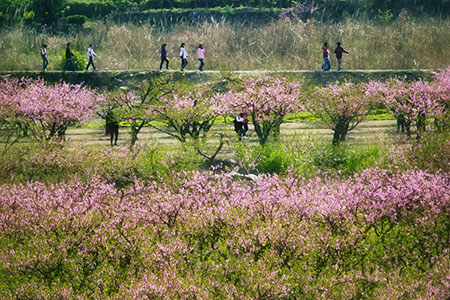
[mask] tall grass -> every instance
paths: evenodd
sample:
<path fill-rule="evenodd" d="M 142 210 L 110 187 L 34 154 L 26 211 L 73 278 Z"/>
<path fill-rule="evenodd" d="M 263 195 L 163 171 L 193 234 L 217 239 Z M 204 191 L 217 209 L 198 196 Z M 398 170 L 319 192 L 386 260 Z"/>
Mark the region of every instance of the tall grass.
<path fill-rule="evenodd" d="M 344 57 L 343 64 L 344 69 L 382 69 L 441 68 L 450 64 L 450 20 L 427 17 L 420 19 L 413 19 L 405 15 L 390 23 L 364 20 L 348 19 L 336 24 L 331 24 L 313 20 L 305 23 L 287 23 L 281 20 L 264 26 L 234 25 L 224 22 L 207 22 L 194 26 L 179 24 L 169 29 L 146 25 L 121 25 L 105 22 L 91 23 L 83 29 L 69 34 L 60 35 L 39 33 L 22 26 L 1 29 L 0 34 L 0 70 L 39 70 L 41 65 L 39 50 L 41 44 L 46 43 L 49 47 L 50 70 L 56 68 L 56 63 L 52 64 L 53 54 L 64 49 L 66 42 L 71 42 L 75 50 L 85 52 L 89 43 L 93 43 L 98 56 L 97 65 L 100 70 L 155 69 L 159 67 L 160 44 L 167 43 L 172 69 L 179 69 L 178 46 L 185 41 L 190 57 L 189 69 L 197 69 L 196 48 L 201 42 L 206 48 L 206 69 L 226 69 L 241 70 L 264 69 L 279 69 L 290 70 L 294 69 L 317 70 L 322 65 L 321 46 L 324 41 L 328 41 L 333 48 L 338 40 L 352 53 Z M 332 55 L 332 66 L 337 64 Z"/>

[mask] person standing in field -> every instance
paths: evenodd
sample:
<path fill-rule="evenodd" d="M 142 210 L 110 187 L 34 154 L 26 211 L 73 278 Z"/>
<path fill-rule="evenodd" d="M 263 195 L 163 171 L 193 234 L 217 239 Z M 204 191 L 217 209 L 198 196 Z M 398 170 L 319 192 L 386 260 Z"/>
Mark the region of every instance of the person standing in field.
<path fill-rule="evenodd" d="M 110 135 L 110 142 L 111 146 L 117 145 L 117 143 L 119 132 L 119 122 L 115 113 L 111 110 L 106 114 L 106 120 L 105 133 L 106 135 Z"/>
<path fill-rule="evenodd" d="M 166 68 L 168 71 L 169 67 L 169 61 L 167 57 L 167 51 L 166 46 L 168 45 L 164 43 L 161 47 L 161 56 L 160 71 L 162 70 L 164 62 L 166 62 Z"/>
<path fill-rule="evenodd" d="M 71 66 L 72 71 L 75 71 L 75 66 L 72 57 L 74 56 L 70 48 L 70 43 L 67 43 L 65 53 L 65 57 L 66 61 L 63 67 L 63 73 L 70 64 L 70 68 Z"/>
<path fill-rule="evenodd" d="M 180 47 L 180 51 L 179 55 L 181 60 L 181 71 L 184 71 L 184 68 L 187 66 L 188 62 L 188 55 L 185 49 L 185 43 L 182 43 Z"/>
<path fill-rule="evenodd" d="M 93 49 L 93 45 L 91 44 L 90 44 L 88 49 L 87 52 L 88 59 L 88 63 L 86 67 L 86 71 L 88 71 L 90 64 L 93 68 L 95 72 L 96 70 L 96 68 L 94 64 L 94 58 L 97 56 Z"/>
<path fill-rule="evenodd" d="M 326 71 L 330 70 L 331 66 L 330 65 L 329 55 L 328 44 L 329 43 L 325 42 L 322 48 L 323 57 L 324 63 L 322 67 L 322 71 Z"/>
<path fill-rule="evenodd" d="M 43 63 L 42 71 L 44 71 L 45 72 L 48 65 L 47 49 L 47 45 L 45 44 L 43 44 L 41 50 L 40 50 Z"/>
<path fill-rule="evenodd" d="M 337 71 L 341 71 L 341 69 L 342 57 L 343 53 L 349 54 L 349 52 L 347 51 L 342 47 L 340 42 L 337 42 L 337 46 L 334 51 L 335 54 L 338 62 L 338 66 Z"/>
<path fill-rule="evenodd" d="M 200 60 L 200 65 L 198 69 L 199 71 L 203 71 L 203 66 L 205 65 L 204 62 L 204 58 L 205 50 L 202 44 L 200 44 L 197 51 L 199 62 Z"/>

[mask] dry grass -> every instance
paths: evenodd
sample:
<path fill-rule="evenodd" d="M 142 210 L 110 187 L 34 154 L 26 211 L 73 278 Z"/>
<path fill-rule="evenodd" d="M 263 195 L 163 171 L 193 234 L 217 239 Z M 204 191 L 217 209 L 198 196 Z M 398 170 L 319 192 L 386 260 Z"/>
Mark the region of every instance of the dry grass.
<path fill-rule="evenodd" d="M 450 20 L 432 18 L 410 19 L 406 16 L 402 16 L 393 23 L 375 23 L 363 20 L 348 19 L 338 24 L 326 24 L 316 21 L 312 21 L 305 23 L 291 24 L 281 21 L 260 27 L 232 25 L 224 22 L 204 23 L 196 26 L 176 25 L 171 30 L 143 25 L 122 25 L 99 23 L 91 24 L 90 28 L 74 33 L 68 36 L 37 33 L 20 26 L 2 30 L 0 37 L 0 70 L 39 70 L 41 65 L 39 50 L 41 43 L 48 43 L 49 50 L 50 69 L 57 67 L 52 62 L 52 54 L 64 49 L 66 42 L 70 41 L 75 49 L 85 53 L 88 44 L 94 43 L 98 56 L 97 65 L 101 70 L 148 69 L 155 69 L 159 67 L 159 52 L 161 43 L 167 43 L 172 69 L 179 68 L 178 46 L 185 41 L 190 57 L 188 69 L 197 69 L 196 48 L 201 42 L 207 49 L 206 60 L 206 69 L 246 70 L 263 69 L 281 69 L 286 70 L 301 69 L 310 70 L 319 69 L 322 63 L 320 46 L 326 39 L 332 46 L 339 40 L 351 54 L 344 57 L 343 68 L 348 69 L 432 69 L 441 68 L 450 64 Z M 337 64 L 332 56 L 332 65 Z"/>

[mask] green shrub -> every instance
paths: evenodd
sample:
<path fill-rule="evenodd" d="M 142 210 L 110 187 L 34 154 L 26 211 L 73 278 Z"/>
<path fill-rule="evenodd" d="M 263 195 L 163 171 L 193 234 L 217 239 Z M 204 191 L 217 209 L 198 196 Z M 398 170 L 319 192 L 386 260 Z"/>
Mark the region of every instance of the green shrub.
<path fill-rule="evenodd" d="M 311 153 L 311 161 L 313 165 L 323 171 L 334 170 L 340 171 L 344 174 L 352 174 L 358 171 L 373 165 L 380 156 L 380 150 L 378 146 L 374 145 L 363 147 L 350 146 L 341 143 L 337 145 L 327 145 L 318 148 Z"/>
<path fill-rule="evenodd" d="M 137 157 L 135 163 L 138 170 L 138 177 L 147 179 L 156 177 L 163 178 L 170 178 L 174 172 L 190 171 L 198 169 L 203 162 L 202 158 L 197 153 L 192 145 L 183 145 L 173 148 L 165 148 L 160 146 L 154 147 L 145 147 Z"/>
<path fill-rule="evenodd" d="M 235 150 L 235 164 L 242 169 L 250 173 L 263 173 L 278 174 L 282 175 L 287 173 L 288 169 L 293 166 L 295 159 L 294 154 L 285 149 L 281 144 L 275 143 L 274 144 L 270 143 L 265 145 L 259 145 L 255 148 L 249 149 L 247 144 L 241 143 Z"/>
<path fill-rule="evenodd" d="M 86 16 L 82 15 L 72 15 L 62 18 L 64 22 L 65 21 L 68 24 L 72 26 L 80 27 L 86 22 L 88 18 Z"/>
<path fill-rule="evenodd" d="M 409 163 L 412 167 L 417 167 L 423 170 L 433 171 L 442 170 L 446 172 L 450 171 L 450 132 L 444 132 L 442 133 L 432 133 L 424 134 L 421 139 L 415 142 L 407 153 L 406 156 Z"/>
<path fill-rule="evenodd" d="M 87 64 L 87 60 L 85 55 L 78 51 L 74 50 L 72 50 L 73 55 L 74 55 L 72 59 L 74 63 L 75 67 L 75 70 L 84 70 Z M 60 50 L 56 55 L 55 60 L 56 58 L 56 63 L 55 65 L 57 70 L 62 70 L 66 61 L 65 56 L 65 50 Z"/>
<path fill-rule="evenodd" d="M 292 155 L 285 150 L 280 144 L 271 144 L 263 146 L 259 146 L 255 149 L 255 153 L 258 163 L 256 167 L 258 171 L 262 173 L 279 174 L 286 174 L 288 169 L 292 164 L 293 160 Z"/>

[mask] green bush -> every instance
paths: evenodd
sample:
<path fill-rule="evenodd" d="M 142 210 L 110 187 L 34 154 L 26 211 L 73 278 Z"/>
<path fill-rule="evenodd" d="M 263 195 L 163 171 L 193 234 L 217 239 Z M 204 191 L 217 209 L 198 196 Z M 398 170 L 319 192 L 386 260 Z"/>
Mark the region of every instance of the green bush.
<path fill-rule="evenodd" d="M 438 170 L 442 170 L 446 172 L 450 171 L 450 132 L 444 132 L 442 133 L 429 133 L 422 136 L 420 140 L 416 141 L 406 155 L 409 164 L 413 167 L 417 167 L 423 170 L 427 170 L 433 172 Z"/>
<path fill-rule="evenodd" d="M 242 169 L 249 173 L 263 173 L 278 174 L 282 175 L 287 173 L 288 169 L 293 166 L 295 162 L 295 158 L 293 154 L 284 148 L 281 144 L 275 143 L 274 144 L 270 143 L 265 145 L 259 145 L 255 148 L 249 149 L 247 144 L 241 143 L 235 150 L 235 164 Z"/>
<path fill-rule="evenodd" d="M 311 152 L 311 161 L 314 166 L 324 171 L 333 170 L 337 170 L 349 175 L 373 165 L 380 156 L 380 150 L 378 146 L 374 145 L 363 147 L 349 146 L 343 143 L 336 145 L 327 145 L 317 148 L 316 150 Z"/>
<path fill-rule="evenodd" d="M 138 169 L 137 173 L 139 178 L 170 178 L 174 172 L 190 171 L 198 169 L 203 162 L 202 158 L 197 153 L 194 148 L 189 145 L 182 145 L 174 148 L 152 147 L 145 147 L 137 157 L 135 163 Z"/>
<path fill-rule="evenodd" d="M 87 64 L 87 60 L 85 55 L 78 51 L 72 50 L 73 55 L 73 60 L 75 67 L 76 70 L 83 70 L 85 69 Z M 65 50 L 60 50 L 56 55 L 56 63 L 55 65 L 58 70 L 62 70 L 66 61 L 65 56 Z"/>
<path fill-rule="evenodd" d="M 317 176 L 318 172 L 322 171 L 329 172 L 340 172 L 345 175 L 350 175 L 367 168 L 373 166 L 382 153 L 377 145 L 372 145 L 363 147 L 359 146 L 350 146 L 343 144 L 334 146 L 326 144 L 318 143 L 318 146 L 306 149 L 303 144 L 291 147 L 279 144 L 270 144 L 249 149 L 247 144 L 242 144 L 235 149 L 235 166 L 241 167 L 242 171 L 252 173 L 266 173 L 283 175 L 287 174 L 289 170 L 302 176 Z"/>
<path fill-rule="evenodd" d="M 281 174 L 286 174 L 289 167 L 292 166 L 293 159 L 291 154 L 286 151 L 280 144 L 270 144 L 263 146 L 258 146 L 255 150 L 255 154 L 258 162 L 257 169 L 260 173 Z"/>
<path fill-rule="evenodd" d="M 86 22 L 88 18 L 86 16 L 82 15 L 70 15 L 61 19 L 64 20 L 68 24 L 72 26 L 80 27 Z"/>

